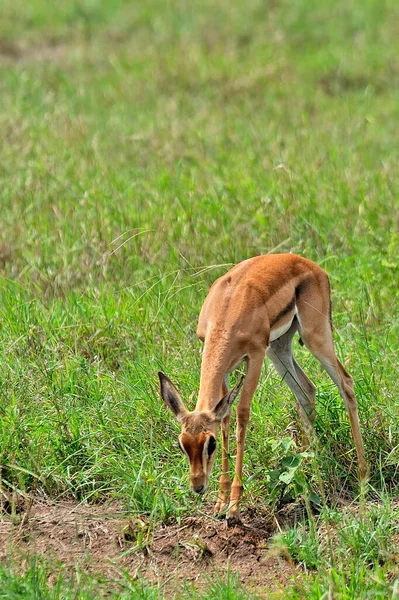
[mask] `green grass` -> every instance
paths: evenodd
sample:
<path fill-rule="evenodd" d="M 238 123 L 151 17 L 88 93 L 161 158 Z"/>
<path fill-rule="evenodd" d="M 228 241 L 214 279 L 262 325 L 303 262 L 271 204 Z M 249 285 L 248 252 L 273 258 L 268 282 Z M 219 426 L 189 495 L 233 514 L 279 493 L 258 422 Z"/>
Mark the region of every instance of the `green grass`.
<path fill-rule="evenodd" d="M 399 581 L 397 577 L 397 557 L 398 513 L 397 508 L 393 507 L 388 496 L 383 496 L 377 505 L 356 511 L 354 506 L 347 508 L 324 508 L 317 518 L 310 519 L 310 526 L 302 523 L 275 536 L 272 543 L 277 552 L 290 556 L 294 561 L 316 576 L 294 587 L 289 598 L 320 598 L 328 592 L 338 598 L 345 600 L 362 598 L 397 597 Z"/>
<path fill-rule="evenodd" d="M 58 1 L 4 2 L 0 22 L 0 132 L 3 151 L 0 167 L 0 344 L 0 460 L 3 485 L 25 494 L 37 489 L 55 498 L 70 497 L 90 502 L 116 497 L 132 511 L 166 522 L 197 508 L 187 489 L 187 466 L 176 445 L 177 425 L 159 400 L 156 372 L 162 368 L 176 383 L 191 407 L 199 384 L 200 344 L 194 335 L 199 311 L 211 282 L 232 264 L 258 253 L 293 250 L 319 262 L 330 274 L 333 291 L 335 338 L 339 354 L 354 377 L 371 476 L 371 499 L 398 493 L 399 430 L 397 393 L 399 182 L 397 169 L 399 48 L 396 24 L 399 11 L 394 1 L 245 2 L 165 2 Z M 314 360 L 298 345 L 297 358 L 318 386 L 316 457 L 301 461 L 301 481 L 329 502 L 357 499 L 358 489 L 355 457 L 347 416 L 336 390 Z M 254 402 L 245 458 L 245 502 L 273 508 L 282 494 L 299 501 L 299 488 L 274 489 L 269 475 L 281 468 L 285 455 L 280 445 L 291 422 L 298 426 L 293 397 L 267 363 Z M 343 598 L 377 597 L 387 572 L 361 558 L 357 576 L 367 590 Z M 314 573 L 309 584 L 324 590 L 305 597 L 321 598 L 326 588 Z M 216 465 L 209 497 L 216 491 Z M 331 581 L 340 578 L 331 563 Z"/>
<path fill-rule="evenodd" d="M 73 600 L 95 600 L 99 598 L 121 600 L 154 600 L 171 598 L 175 600 L 188 600 L 193 597 L 193 589 L 187 587 L 179 594 L 164 593 L 161 587 L 148 585 L 145 581 L 131 578 L 127 575 L 116 585 L 104 578 L 96 578 L 78 570 L 73 576 L 67 574 L 62 570 L 55 576 L 51 567 L 43 561 L 32 560 L 23 574 L 14 567 L 0 565 L 0 598 L 10 600 Z M 209 583 L 203 591 L 197 598 L 205 600 L 210 595 L 217 600 L 257 600 L 256 596 L 244 590 L 235 577 L 228 573 L 224 579 L 220 577 Z"/>

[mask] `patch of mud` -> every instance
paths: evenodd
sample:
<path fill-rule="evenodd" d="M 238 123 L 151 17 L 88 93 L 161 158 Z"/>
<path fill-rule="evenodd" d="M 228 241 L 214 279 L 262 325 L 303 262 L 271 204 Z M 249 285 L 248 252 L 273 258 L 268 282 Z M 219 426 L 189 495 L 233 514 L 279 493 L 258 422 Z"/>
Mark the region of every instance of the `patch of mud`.
<path fill-rule="evenodd" d="M 147 519 L 129 515 L 116 503 L 105 506 L 79 505 L 71 502 L 47 503 L 34 503 L 28 517 L 13 525 L 10 515 L 4 514 L 0 519 L 0 558 L 2 562 L 11 555 L 25 557 L 32 553 L 36 553 L 55 563 L 59 561 L 69 568 L 79 567 L 91 572 L 100 573 L 111 580 L 120 579 L 121 570 L 127 570 L 132 577 L 140 573 L 151 583 L 163 583 L 165 590 L 174 590 L 187 583 L 195 585 L 206 584 L 216 576 L 224 576 L 228 569 L 237 575 L 242 583 L 252 589 L 268 591 L 282 589 L 302 576 L 300 569 L 281 557 L 272 556 L 267 546 L 274 529 L 271 516 L 250 509 L 243 513 L 244 526 L 227 528 L 225 522 L 204 515 L 184 518 L 180 524 L 161 525 L 153 531 Z"/>

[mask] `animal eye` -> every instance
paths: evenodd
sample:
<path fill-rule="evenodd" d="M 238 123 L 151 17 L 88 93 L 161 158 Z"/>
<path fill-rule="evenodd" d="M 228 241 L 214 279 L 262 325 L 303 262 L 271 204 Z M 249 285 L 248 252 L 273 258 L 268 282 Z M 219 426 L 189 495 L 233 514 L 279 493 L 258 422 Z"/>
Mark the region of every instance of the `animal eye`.
<path fill-rule="evenodd" d="M 213 453 L 215 451 L 216 445 L 216 440 L 213 436 L 209 438 L 208 449 L 207 447 L 208 456 L 210 457 Z"/>

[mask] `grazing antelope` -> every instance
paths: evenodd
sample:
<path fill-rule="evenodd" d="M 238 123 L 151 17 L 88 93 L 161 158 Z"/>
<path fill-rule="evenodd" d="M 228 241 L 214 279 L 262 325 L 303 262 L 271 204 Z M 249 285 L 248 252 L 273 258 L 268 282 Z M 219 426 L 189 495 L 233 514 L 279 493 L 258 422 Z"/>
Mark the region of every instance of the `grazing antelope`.
<path fill-rule="evenodd" d="M 238 505 L 242 492 L 242 476 L 244 443 L 252 399 L 259 379 L 265 354 L 271 359 L 277 371 L 295 394 L 306 434 L 311 437 L 313 426 L 316 388 L 296 362 L 292 354 L 292 339 L 297 330 L 304 344 L 320 362 L 338 388 L 349 414 L 361 479 L 366 478 L 368 473 L 352 379 L 336 356 L 333 344 L 329 279 L 324 270 L 308 259 L 292 254 L 276 254 L 255 257 L 241 262 L 213 283 L 200 313 L 197 335 L 204 342 L 198 402 L 193 412 L 188 411 L 174 385 L 163 373 L 159 373 L 162 398 L 180 422 L 182 428 L 178 444 L 189 460 L 191 488 L 200 495 L 205 491 L 215 457 L 217 431 L 220 424 L 222 433 L 222 472 L 215 514 L 227 509 L 227 518 L 229 525 L 240 521 Z M 231 407 L 242 386 L 242 392 L 237 408 L 237 451 L 234 481 L 230 484 L 228 458 L 228 435 Z M 243 360 L 247 363 L 246 374 L 230 392 L 227 387 L 228 376 Z"/>

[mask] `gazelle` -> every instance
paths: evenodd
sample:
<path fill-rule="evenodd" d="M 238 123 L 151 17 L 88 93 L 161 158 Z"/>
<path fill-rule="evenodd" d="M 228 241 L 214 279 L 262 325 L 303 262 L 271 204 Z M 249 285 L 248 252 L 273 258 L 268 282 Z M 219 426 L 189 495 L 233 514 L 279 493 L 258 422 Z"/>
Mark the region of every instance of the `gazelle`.
<path fill-rule="evenodd" d="M 333 343 L 331 316 L 330 283 L 326 272 L 310 260 L 293 254 L 273 254 L 254 257 L 241 262 L 213 283 L 200 313 L 197 335 L 204 343 L 198 401 L 193 412 L 187 410 L 176 388 L 163 373 L 159 373 L 162 398 L 180 422 L 182 430 L 179 436 L 179 445 L 189 460 L 191 488 L 200 495 L 205 491 L 215 457 L 217 432 L 220 424 L 222 435 L 222 472 L 215 514 L 227 509 L 226 516 L 229 524 L 240 521 L 238 504 L 242 493 L 242 478 L 244 443 L 252 399 L 258 383 L 265 354 L 271 359 L 277 371 L 295 394 L 306 434 L 311 437 L 313 426 L 316 388 L 296 362 L 292 354 L 292 339 L 297 330 L 305 345 L 320 362 L 338 388 L 348 411 L 357 454 L 360 476 L 363 480 L 368 474 L 352 379 L 336 356 Z M 228 458 L 228 435 L 231 407 L 242 386 L 242 392 L 237 408 L 237 451 L 234 481 L 230 484 Z M 232 390 L 228 391 L 228 376 L 243 360 L 247 363 L 246 375 Z"/>

